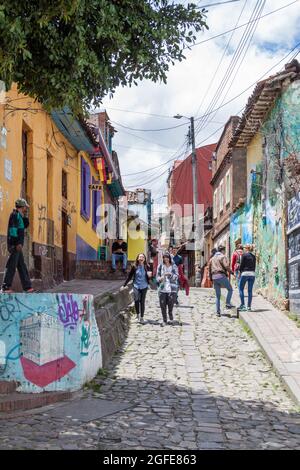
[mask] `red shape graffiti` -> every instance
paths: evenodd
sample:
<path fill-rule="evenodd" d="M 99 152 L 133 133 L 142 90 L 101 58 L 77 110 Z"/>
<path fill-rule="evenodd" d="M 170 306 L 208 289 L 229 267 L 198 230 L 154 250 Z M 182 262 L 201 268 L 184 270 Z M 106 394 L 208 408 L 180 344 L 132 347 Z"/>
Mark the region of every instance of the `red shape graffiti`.
<path fill-rule="evenodd" d="M 60 379 L 70 372 L 76 365 L 73 361 L 66 356 L 64 357 L 50 362 L 40 366 L 25 357 L 21 357 L 21 362 L 25 378 L 32 383 L 40 387 L 44 387 Z"/>

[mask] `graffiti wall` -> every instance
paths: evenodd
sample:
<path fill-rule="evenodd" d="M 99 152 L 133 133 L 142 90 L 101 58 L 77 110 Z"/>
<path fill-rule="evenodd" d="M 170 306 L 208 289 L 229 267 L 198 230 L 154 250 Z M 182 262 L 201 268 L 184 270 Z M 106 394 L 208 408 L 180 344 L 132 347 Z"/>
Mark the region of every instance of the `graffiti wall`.
<path fill-rule="evenodd" d="M 19 383 L 18 391 L 27 392 L 33 392 L 66 390 L 71 391 L 80 389 L 83 384 L 93 378 L 102 366 L 102 361 L 100 337 L 94 313 L 93 296 L 89 295 L 67 294 L 1 294 L 0 299 L 0 380 L 15 381 Z"/>
<path fill-rule="evenodd" d="M 253 205 L 246 205 L 235 212 L 231 218 L 230 230 L 231 248 L 231 253 L 233 253 L 235 249 L 235 241 L 241 238 L 241 242 L 243 245 L 247 243 L 253 243 Z"/>
<path fill-rule="evenodd" d="M 289 275 L 289 288 L 290 310 L 300 316 L 300 194 L 297 195 L 288 202 L 288 253 Z"/>

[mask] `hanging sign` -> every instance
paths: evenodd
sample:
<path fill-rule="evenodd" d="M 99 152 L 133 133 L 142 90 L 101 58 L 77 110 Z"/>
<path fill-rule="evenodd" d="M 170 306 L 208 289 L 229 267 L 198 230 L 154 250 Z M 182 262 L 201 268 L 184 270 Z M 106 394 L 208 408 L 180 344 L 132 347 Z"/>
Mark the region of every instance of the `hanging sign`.
<path fill-rule="evenodd" d="M 102 189 L 102 185 L 98 183 L 92 183 L 94 184 L 89 184 L 89 189 L 91 190 L 98 191 Z"/>

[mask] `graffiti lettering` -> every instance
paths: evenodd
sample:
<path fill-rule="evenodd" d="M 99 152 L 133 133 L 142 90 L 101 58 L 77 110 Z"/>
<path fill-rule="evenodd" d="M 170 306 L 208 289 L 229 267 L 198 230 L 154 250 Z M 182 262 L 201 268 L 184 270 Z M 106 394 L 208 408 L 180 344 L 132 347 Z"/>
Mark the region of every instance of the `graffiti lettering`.
<path fill-rule="evenodd" d="M 39 246 L 38 249 L 39 255 L 42 256 L 47 256 L 48 252 L 48 248 L 45 246 Z"/>
<path fill-rule="evenodd" d="M 69 327 L 72 331 L 76 327 L 79 320 L 79 311 L 77 302 L 73 298 L 72 294 L 62 294 L 60 300 L 58 297 L 58 302 L 59 306 L 58 311 L 59 318 L 63 324 L 65 328 Z"/>
<path fill-rule="evenodd" d="M 90 340 L 90 324 L 87 322 L 83 322 L 82 326 L 81 343 L 81 354 L 82 356 L 86 356 L 89 354 Z"/>
<path fill-rule="evenodd" d="M 7 243 L 5 242 L 1 242 L 0 246 L 0 250 L 1 256 L 6 257 L 8 256 Z"/>
<path fill-rule="evenodd" d="M 24 313 L 24 310 L 28 312 L 32 312 L 43 313 L 46 309 L 40 305 L 36 310 L 27 305 L 19 299 L 17 295 L 5 294 L 7 295 L 1 296 L 4 300 L 0 300 L 0 318 L 3 322 L 17 320 L 14 314 L 17 313 Z"/>
<path fill-rule="evenodd" d="M 39 239 L 43 239 L 44 241 L 45 235 L 46 226 L 47 218 L 47 210 L 46 206 L 40 205 L 38 205 L 38 222 L 39 220 L 38 235 Z"/>
<path fill-rule="evenodd" d="M 22 355 L 21 351 L 20 353 L 20 348 L 21 344 L 17 344 L 12 348 L 10 350 L 7 355 L 6 355 L 3 357 L 0 356 L 0 375 L 4 375 L 4 374 L 6 371 L 8 364 L 9 361 L 18 361 Z M 1 349 L 5 351 L 5 344 L 2 342 L 0 342 L 4 344 Z M 17 355 L 13 356 L 14 351 L 18 351 Z"/>

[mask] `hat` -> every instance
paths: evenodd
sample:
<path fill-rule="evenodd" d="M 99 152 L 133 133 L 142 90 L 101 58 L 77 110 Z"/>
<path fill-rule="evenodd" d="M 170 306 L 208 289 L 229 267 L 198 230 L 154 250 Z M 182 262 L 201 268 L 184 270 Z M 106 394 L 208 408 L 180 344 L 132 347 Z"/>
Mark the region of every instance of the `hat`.
<path fill-rule="evenodd" d="M 21 198 L 15 201 L 15 205 L 17 208 L 26 207 L 27 207 L 28 209 L 29 205 L 25 199 Z"/>

